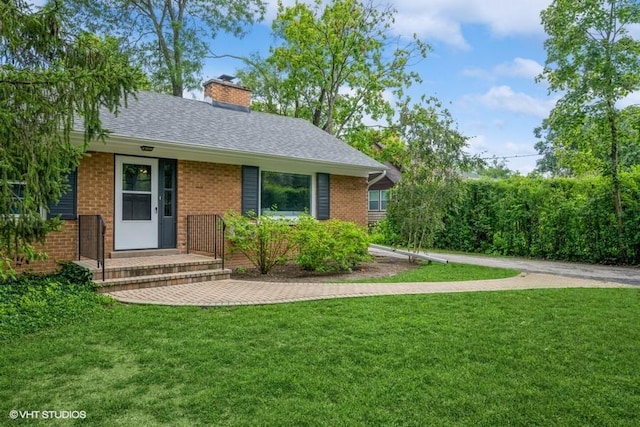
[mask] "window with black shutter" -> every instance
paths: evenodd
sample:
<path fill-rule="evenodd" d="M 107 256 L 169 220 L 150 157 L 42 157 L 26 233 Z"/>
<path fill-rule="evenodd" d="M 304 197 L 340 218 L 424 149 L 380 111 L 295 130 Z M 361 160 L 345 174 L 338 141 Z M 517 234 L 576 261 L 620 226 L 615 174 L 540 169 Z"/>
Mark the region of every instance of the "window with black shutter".
<path fill-rule="evenodd" d="M 64 220 L 75 220 L 77 217 L 77 169 L 67 176 L 69 188 L 67 192 L 60 197 L 58 203 L 49 205 L 49 211 L 48 218 L 53 218 L 59 216 Z"/>

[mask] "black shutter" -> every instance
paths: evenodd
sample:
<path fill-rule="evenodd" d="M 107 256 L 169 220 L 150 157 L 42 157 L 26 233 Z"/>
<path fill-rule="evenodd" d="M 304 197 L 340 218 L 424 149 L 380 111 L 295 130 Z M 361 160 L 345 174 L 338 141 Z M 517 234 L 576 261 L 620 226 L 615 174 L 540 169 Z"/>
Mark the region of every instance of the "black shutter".
<path fill-rule="evenodd" d="M 242 190 L 241 211 L 244 216 L 250 211 L 252 211 L 257 215 L 259 215 L 258 209 L 259 195 L 259 168 L 252 166 L 242 166 Z"/>
<path fill-rule="evenodd" d="M 325 173 L 319 173 L 316 175 L 317 183 L 316 181 L 317 205 L 317 219 L 321 220 L 330 219 L 330 175 Z"/>
<path fill-rule="evenodd" d="M 70 173 L 67 178 L 68 180 L 69 190 L 61 196 L 57 204 L 50 204 L 48 218 L 53 218 L 59 216 L 64 220 L 73 220 L 77 218 L 77 169 Z"/>

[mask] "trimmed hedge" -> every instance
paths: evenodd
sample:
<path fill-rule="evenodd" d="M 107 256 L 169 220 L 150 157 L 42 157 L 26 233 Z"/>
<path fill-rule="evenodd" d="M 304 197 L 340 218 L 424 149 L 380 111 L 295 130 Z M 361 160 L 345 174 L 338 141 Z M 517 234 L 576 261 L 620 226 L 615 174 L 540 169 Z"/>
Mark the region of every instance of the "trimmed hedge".
<path fill-rule="evenodd" d="M 445 219 L 445 228 L 436 236 L 435 248 L 481 253 L 610 264 L 640 264 L 640 169 L 621 175 L 622 199 L 624 211 L 623 233 L 619 236 L 617 222 L 614 212 L 610 180 L 604 177 L 546 179 L 526 177 L 514 177 L 502 180 L 468 180 L 465 184 L 465 197 L 456 210 L 448 213 Z"/>

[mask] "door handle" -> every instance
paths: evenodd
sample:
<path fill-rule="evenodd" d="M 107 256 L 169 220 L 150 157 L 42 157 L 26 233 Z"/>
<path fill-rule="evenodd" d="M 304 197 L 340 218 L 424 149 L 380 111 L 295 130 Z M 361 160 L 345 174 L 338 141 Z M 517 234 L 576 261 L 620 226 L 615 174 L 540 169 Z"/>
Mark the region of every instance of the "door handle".
<path fill-rule="evenodd" d="M 158 208 L 156 205 L 155 210 L 156 215 L 158 212 Z"/>

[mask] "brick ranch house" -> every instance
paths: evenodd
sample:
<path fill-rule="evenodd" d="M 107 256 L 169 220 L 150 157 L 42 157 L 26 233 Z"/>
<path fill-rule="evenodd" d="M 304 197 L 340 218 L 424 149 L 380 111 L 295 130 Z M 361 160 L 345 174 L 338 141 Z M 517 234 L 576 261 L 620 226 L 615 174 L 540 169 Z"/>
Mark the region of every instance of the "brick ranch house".
<path fill-rule="evenodd" d="M 96 142 L 91 143 L 76 172 L 70 178 L 71 189 L 49 215 L 59 215 L 66 221 L 62 230 L 48 235 L 44 249 L 50 255 L 48 260 L 31 264 L 28 268 L 37 271 L 52 270 L 58 261 L 78 259 L 78 218 L 85 215 L 100 215 L 106 226 L 104 245 L 107 259 L 142 251 L 151 252 L 169 249 L 182 254 L 187 251 L 188 232 L 187 227 L 188 216 L 196 214 L 223 214 L 227 212 L 265 212 L 277 207 L 279 215 L 294 216 L 306 210 L 319 219 L 336 218 L 366 226 L 368 209 L 367 180 L 370 173 L 381 173 L 386 167 L 304 120 L 250 111 L 250 91 L 227 80 L 214 79 L 205 83 L 205 102 L 146 92 L 139 93 L 117 117 L 107 114 L 101 117 L 104 127 L 112 132 L 106 143 Z M 79 143 L 83 136 L 79 133 L 73 136 Z"/>

